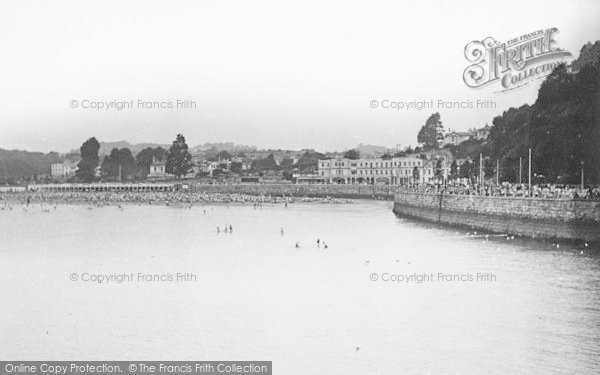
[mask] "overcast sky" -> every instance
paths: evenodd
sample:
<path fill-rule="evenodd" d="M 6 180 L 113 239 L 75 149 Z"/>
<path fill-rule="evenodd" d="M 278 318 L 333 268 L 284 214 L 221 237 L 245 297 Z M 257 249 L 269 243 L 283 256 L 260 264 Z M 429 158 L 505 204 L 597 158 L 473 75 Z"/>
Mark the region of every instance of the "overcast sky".
<path fill-rule="evenodd" d="M 294 1 L 18 1 L 3 1 L 0 7 L 0 148 L 63 152 L 78 147 L 91 135 L 102 141 L 117 141 L 170 143 L 178 132 L 185 135 L 190 145 L 208 142 L 229 141 L 266 148 L 315 148 L 319 150 L 344 150 L 361 143 L 389 146 L 415 144 L 417 131 L 434 109 L 402 111 L 370 107 L 370 101 L 452 100 L 459 101 L 494 100 L 497 109 L 439 109 L 445 127 L 460 130 L 484 125 L 505 109 L 534 101 L 540 82 L 505 93 L 497 93 L 499 86 L 471 89 L 461 80 L 464 69 L 469 65 L 463 54 L 465 44 L 491 36 L 502 42 L 536 30 L 557 27 L 556 43 L 576 56 L 584 43 L 600 39 L 600 1 L 409 1 Z M 174 101 L 195 100 L 196 109 L 138 109 L 137 101 Z M 135 108 L 120 110 L 81 109 L 82 101 L 134 100 Z"/>

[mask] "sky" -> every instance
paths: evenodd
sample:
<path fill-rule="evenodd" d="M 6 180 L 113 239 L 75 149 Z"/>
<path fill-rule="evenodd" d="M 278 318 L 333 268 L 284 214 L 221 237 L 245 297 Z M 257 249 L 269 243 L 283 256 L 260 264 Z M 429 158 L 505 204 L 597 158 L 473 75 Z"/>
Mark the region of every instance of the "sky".
<path fill-rule="evenodd" d="M 92 135 L 103 141 L 171 143 L 178 133 L 184 134 L 189 145 L 226 141 L 265 148 L 290 149 L 314 148 L 320 151 L 342 151 L 363 143 L 390 147 L 416 145 L 416 133 L 434 111 L 440 113 L 445 129 L 464 130 L 485 125 L 506 109 L 535 101 L 540 79 L 516 90 L 500 93 L 497 85 L 474 89 L 463 83 L 463 72 L 469 64 L 463 53 L 467 43 L 491 36 L 502 42 L 540 29 L 557 28 L 556 44 L 577 56 L 583 44 L 600 39 L 600 2 L 596 0 L 560 1 L 545 0 L 523 1 L 293 1 L 34 1 L 3 1 L 0 7 L 0 148 L 65 152 L 75 148 Z M 401 110 L 383 107 L 383 103 L 425 101 L 434 100 L 433 108 Z M 492 101 L 496 107 L 468 109 L 438 106 L 439 102 Z M 97 103 L 131 103 L 130 108 L 92 108 Z M 160 102 L 168 108 L 147 108 L 147 102 Z"/>

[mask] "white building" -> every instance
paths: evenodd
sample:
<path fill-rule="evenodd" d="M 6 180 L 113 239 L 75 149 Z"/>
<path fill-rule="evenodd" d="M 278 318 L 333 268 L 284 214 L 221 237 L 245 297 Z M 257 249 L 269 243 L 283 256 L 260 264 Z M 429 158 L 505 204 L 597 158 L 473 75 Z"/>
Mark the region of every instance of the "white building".
<path fill-rule="evenodd" d="M 479 140 L 483 140 L 487 139 L 490 133 L 491 127 L 487 123 L 484 127 L 480 128 L 472 128 L 465 132 L 459 132 L 449 129 L 445 134 L 442 142 L 442 146 L 450 144 L 457 145 L 463 142 L 472 138 Z"/>
<path fill-rule="evenodd" d="M 209 173 L 207 174 L 212 175 L 212 172 L 217 169 L 218 169 L 220 164 L 219 163 L 218 161 L 205 161 L 202 163 L 201 170 L 205 173 Z"/>
<path fill-rule="evenodd" d="M 74 162 L 66 161 L 62 163 L 51 164 L 51 174 L 53 178 L 58 179 L 65 179 L 71 177 L 75 175 L 78 168 Z"/>
<path fill-rule="evenodd" d="M 444 134 L 442 145 L 449 145 L 447 144 L 457 145 L 471 138 L 472 134 L 469 132 L 463 132 L 449 131 L 448 133 Z"/>
<path fill-rule="evenodd" d="M 148 174 L 147 178 L 150 180 L 165 180 L 173 177 L 175 177 L 171 174 L 166 173 L 166 165 L 165 161 L 158 161 L 153 158 L 153 162 L 150 166 L 149 174 Z"/>
<path fill-rule="evenodd" d="M 331 183 L 358 184 L 399 184 L 408 179 L 412 174 L 413 167 L 422 165 L 422 160 L 415 157 L 397 157 L 389 159 L 373 158 L 363 158 L 354 160 L 345 158 L 336 158 L 323 160 L 319 160 L 318 165 L 318 176 L 324 178 L 326 182 Z"/>
<path fill-rule="evenodd" d="M 166 176 L 166 166 L 164 161 L 153 161 L 153 162 L 150 167 L 150 171 L 149 176 L 156 177 L 162 177 Z"/>
<path fill-rule="evenodd" d="M 416 155 L 409 155 L 409 156 L 398 158 L 398 184 L 409 184 L 416 183 L 425 182 L 425 176 L 426 174 L 424 168 L 425 164 L 425 160 L 420 157 Z"/>
<path fill-rule="evenodd" d="M 345 158 L 333 158 L 318 161 L 318 176 L 324 179 L 326 183 L 351 184 L 390 184 L 394 185 L 431 182 L 446 179 L 449 173 L 451 160 L 441 157 L 441 178 L 436 177 L 437 158 L 427 155 L 423 157 L 417 154 L 401 157 L 395 157 L 390 159 L 374 158 L 366 158 L 353 160 Z"/>

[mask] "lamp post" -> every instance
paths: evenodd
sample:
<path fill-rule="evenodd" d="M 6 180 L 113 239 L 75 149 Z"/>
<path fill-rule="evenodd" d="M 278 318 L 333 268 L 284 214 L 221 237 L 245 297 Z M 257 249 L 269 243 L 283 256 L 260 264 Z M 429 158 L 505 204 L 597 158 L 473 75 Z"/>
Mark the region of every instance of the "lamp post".
<path fill-rule="evenodd" d="M 581 189 L 583 192 L 584 188 L 584 161 L 581 161 Z"/>
<path fill-rule="evenodd" d="M 528 181 L 528 185 L 529 191 L 530 197 L 532 192 L 531 189 L 531 182 L 532 164 L 532 151 L 530 147 L 529 150 L 529 162 Z"/>
<path fill-rule="evenodd" d="M 482 153 L 480 153 L 479 166 L 479 191 L 481 194 L 483 182 L 483 166 Z"/>
<path fill-rule="evenodd" d="M 519 184 L 522 184 L 522 157 L 520 157 L 519 160 Z"/>
<path fill-rule="evenodd" d="M 497 158 L 496 169 L 496 185 L 499 185 L 499 161 Z"/>

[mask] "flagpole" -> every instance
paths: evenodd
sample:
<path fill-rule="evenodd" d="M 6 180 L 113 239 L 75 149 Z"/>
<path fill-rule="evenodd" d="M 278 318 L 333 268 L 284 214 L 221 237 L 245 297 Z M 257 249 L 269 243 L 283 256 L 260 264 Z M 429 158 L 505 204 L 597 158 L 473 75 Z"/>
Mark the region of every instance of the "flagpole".
<path fill-rule="evenodd" d="M 480 153 L 480 186 L 480 192 L 483 185 L 483 170 L 482 153 Z"/>
<path fill-rule="evenodd" d="M 496 185 L 499 185 L 499 161 L 497 158 L 496 173 Z"/>
<path fill-rule="evenodd" d="M 531 182 L 532 164 L 532 151 L 530 147 L 529 150 L 529 158 L 528 177 L 528 182 L 529 190 L 530 196 L 532 192 L 531 189 Z"/>
<path fill-rule="evenodd" d="M 522 184 L 522 157 L 520 157 L 519 162 L 519 184 Z"/>
<path fill-rule="evenodd" d="M 584 188 L 584 163 L 582 160 L 581 165 L 581 189 L 583 192 Z"/>

